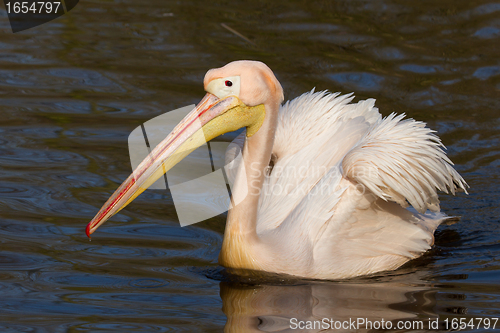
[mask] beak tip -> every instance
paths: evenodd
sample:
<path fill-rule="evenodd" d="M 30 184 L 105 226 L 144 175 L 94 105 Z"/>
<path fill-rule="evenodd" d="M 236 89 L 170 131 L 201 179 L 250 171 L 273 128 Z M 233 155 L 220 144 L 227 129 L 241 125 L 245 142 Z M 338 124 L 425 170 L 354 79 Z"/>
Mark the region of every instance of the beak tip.
<path fill-rule="evenodd" d="M 91 224 L 93 223 L 89 223 L 86 228 L 86 234 L 89 239 L 91 239 L 91 236 L 90 236 L 92 233 L 91 228 Z"/>

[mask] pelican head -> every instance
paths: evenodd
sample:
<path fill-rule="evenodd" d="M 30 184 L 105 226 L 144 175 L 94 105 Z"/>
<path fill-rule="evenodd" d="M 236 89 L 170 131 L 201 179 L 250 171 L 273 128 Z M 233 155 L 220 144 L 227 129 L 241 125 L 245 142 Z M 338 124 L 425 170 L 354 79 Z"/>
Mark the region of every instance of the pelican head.
<path fill-rule="evenodd" d="M 89 237 L 98 227 L 127 205 L 171 168 L 191 152 L 205 143 L 220 135 L 245 127 L 247 137 L 253 136 L 262 126 L 270 116 L 274 117 L 283 99 L 283 91 L 280 84 L 268 66 L 261 62 L 253 61 L 234 61 L 223 67 L 209 70 L 206 74 L 204 80 L 204 87 L 207 94 L 199 103 L 173 130 L 140 164 L 107 201 L 97 214 L 87 226 L 86 232 Z"/>

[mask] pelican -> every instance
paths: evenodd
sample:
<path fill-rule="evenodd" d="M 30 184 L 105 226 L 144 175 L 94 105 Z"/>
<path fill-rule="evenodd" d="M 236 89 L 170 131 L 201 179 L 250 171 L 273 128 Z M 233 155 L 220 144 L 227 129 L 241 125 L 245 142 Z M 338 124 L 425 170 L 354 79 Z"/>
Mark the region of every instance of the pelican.
<path fill-rule="evenodd" d="M 204 79 L 205 97 L 165 138 L 121 185 L 86 227 L 88 237 L 103 223 L 133 200 L 160 177 L 197 147 L 222 134 L 245 127 L 245 131 L 234 141 L 243 153 L 233 175 L 232 198 L 239 197 L 238 203 L 229 209 L 219 263 L 229 269 L 259 271 L 290 275 L 308 279 L 342 279 L 395 269 L 426 252 L 434 243 L 434 230 L 449 217 L 440 212 L 437 190 L 454 194 L 459 190 L 466 192 L 467 184 L 453 167 L 440 140 L 424 123 L 393 114 L 383 118 L 371 99 L 352 103 L 353 96 L 310 91 L 282 105 L 284 98 L 282 87 L 269 67 L 258 61 L 234 61 L 220 68 L 208 70 Z M 228 149 L 225 160 L 234 158 L 236 149 Z"/>

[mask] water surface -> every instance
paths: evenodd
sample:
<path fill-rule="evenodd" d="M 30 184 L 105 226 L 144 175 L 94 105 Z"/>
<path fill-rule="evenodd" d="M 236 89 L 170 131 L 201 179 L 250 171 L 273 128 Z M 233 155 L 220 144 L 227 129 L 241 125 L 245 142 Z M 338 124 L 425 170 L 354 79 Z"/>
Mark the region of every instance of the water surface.
<path fill-rule="evenodd" d="M 243 1 L 82 1 L 71 12 L 51 23 L 12 35 L 5 12 L 0 10 L 0 326 L 1 332 L 223 332 L 286 332 L 291 318 L 418 320 L 500 317 L 500 235 L 499 230 L 500 102 L 500 4 L 490 1 L 440 1 L 411 3 L 404 1 L 258 1 L 251 4 Z M 264 60 L 275 72 L 289 99 L 313 88 L 356 93 L 356 100 L 373 97 L 383 116 L 395 111 L 426 122 L 442 139 L 455 166 L 471 187 L 469 195 L 441 195 L 443 212 L 463 217 L 460 223 L 438 228 L 434 250 L 396 271 L 343 282 L 239 281 L 228 277 L 216 264 L 226 217 L 222 215 L 196 225 L 180 228 L 169 191 L 148 191 L 97 231 L 90 243 L 84 233 L 84 227 L 131 170 L 126 137 L 136 127 L 161 113 L 195 103 L 203 96 L 202 78 L 207 70 L 237 59 Z M 222 22 L 247 38 L 250 42 L 221 26 Z"/>

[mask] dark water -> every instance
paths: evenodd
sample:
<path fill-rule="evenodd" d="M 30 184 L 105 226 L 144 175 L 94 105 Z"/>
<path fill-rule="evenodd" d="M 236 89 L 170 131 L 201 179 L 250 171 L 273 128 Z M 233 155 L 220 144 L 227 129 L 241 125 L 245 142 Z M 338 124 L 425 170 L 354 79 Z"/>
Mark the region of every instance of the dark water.
<path fill-rule="evenodd" d="M 243 1 L 85 1 L 55 22 L 12 35 L 4 10 L 0 11 L 0 332 L 221 332 L 288 331 L 291 317 L 307 320 L 315 318 L 425 321 L 444 320 L 500 317 L 499 173 L 500 159 L 500 3 L 491 1 L 334 1 L 257 1 L 251 4 Z M 288 99 L 314 88 L 356 93 L 357 98 L 375 97 L 381 113 L 401 112 L 428 123 L 440 135 L 459 171 L 471 186 L 470 195 L 442 196 L 442 208 L 447 214 L 463 216 L 461 223 L 438 228 L 435 248 L 423 257 L 394 272 L 350 281 L 283 285 L 276 281 L 253 286 L 230 280 L 216 264 L 226 216 L 221 216 L 181 229 L 168 192 L 148 191 L 104 226 L 88 242 L 83 229 L 111 193 L 131 172 L 126 138 L 136 126 L 164 112 L 197 102 L 204 94 L 201 81 L 206 70 L 237 59 L 257 59 L 268 63 L 282 83 Z M 222 22 L 246 37 L 249 42 L 223 27 Z M 466 330 L 486 331 L 483 324 Z"/>

